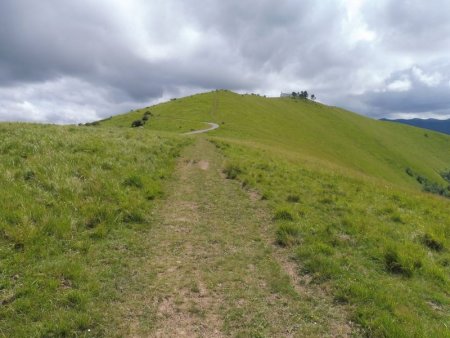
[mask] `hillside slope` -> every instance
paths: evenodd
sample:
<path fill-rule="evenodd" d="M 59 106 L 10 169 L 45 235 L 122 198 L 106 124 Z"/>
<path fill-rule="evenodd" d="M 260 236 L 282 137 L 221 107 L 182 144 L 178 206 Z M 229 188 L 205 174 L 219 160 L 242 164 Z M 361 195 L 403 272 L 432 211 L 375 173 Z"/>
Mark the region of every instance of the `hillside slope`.
<path fill-rule="evenodd" d="M 276 149 L 280 154 L 295 161 L 306 162 L 316 167 L 324 167 L 346 173 L 351 176 L 360 174 L 380 178 L 403 186 L 418 187 L 416 180 L 405 173 L 405 169 L 409 168 L 435 182 L 445 183 L 438 173 L 450 167 L 450 137 L 440 134 L 398 124 L 381 122 L 334 107 L 330 107 L 310 101 L 294 100 L 287 98 L 267 98 L 254 95 L 241 95 L 226 91 L 216 91 L 175 100 L 127 114 L 116 116 L 104 122 L 103 125 L 129 127 L 132 121 L 141 118 L 145 111 L 151 111 L 152 115 L 145 127 L 151 129 L 173 131 L 204 128 L 201 122 L 216 122 L 221 126 L 213 135 L 248 142 L 264 147 Z"/>

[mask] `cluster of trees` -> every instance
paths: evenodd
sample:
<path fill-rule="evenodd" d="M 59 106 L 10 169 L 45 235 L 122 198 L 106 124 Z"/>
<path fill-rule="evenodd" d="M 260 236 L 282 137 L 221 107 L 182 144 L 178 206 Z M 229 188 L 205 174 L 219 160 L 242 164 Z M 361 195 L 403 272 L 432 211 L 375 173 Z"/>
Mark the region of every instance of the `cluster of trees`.
<path fill-rule="evenodd" d="M 291 96 L 294 98 L 307 99 L 309 98 L 310 99 L 314 101 L 316 100 L 316 96 L 313 94 L 309 95 L 307 91 L 301 91 L 299 92 L 292 92 Z"/>
<path fill-rule="evenodd" d="M 146 111 L 141 119 L 133 121 L 131 125 L 131 127 L 136 128 L 136 127 L 140 127 L 144 126 L 147 121 L 148 121 L 150 116 L 154 116 L 153 115 L 150 111 Z"/>

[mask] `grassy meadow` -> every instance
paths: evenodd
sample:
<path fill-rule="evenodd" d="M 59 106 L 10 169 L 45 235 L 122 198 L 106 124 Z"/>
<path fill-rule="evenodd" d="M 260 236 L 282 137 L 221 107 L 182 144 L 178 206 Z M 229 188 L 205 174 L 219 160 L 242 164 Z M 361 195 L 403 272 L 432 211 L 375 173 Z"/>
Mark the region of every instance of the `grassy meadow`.
<path fill-rule="evenodd" d="M 163 192 L 163 183 L 171 175 L 175 158 L 187 140 L 161 134 L 149 133 L 144 130 L 125 130 L 101 128 L 48 126 L 25 124 L 0 124 L 0 133 L 0 252 L 0 336 L 11 337 L 58 336 L 101 336 L 105 325 L 105 314 L 120 291 L 119 279 L 130 274 L 127 267 L 127 257 L 139 254 L 139 232 L 148 227 L 154 202 Z"/>

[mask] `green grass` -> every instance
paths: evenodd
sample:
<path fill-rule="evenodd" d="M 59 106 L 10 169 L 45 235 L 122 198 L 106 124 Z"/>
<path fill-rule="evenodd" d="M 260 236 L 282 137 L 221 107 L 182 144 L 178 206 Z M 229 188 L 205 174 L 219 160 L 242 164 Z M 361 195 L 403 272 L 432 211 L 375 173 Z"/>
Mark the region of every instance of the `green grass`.
<path fill-rule="evenodd" d="M 283 98 L 266 98 L 254 95 L 241 95 L 226 91 L 216 91 L 179 99 L 131 113 L 114 117 L 103 124 L 127 127 L 146 110 L 154 112 L 155 122 L 145 126 L 154 130 L 176 131 L 175 127 L 177 119 L 200 122 L 217 122 L 221 127 L 212 134 L 245 142 L 250 145 L 281 153 L 287 158 L 299 159 L 321 168 L 355 176 L 359 175 L 380 178 L 399 185 L 421 188 L 419 183 L 405 172 L 405 168 L 410 168 L 419 175 L 423 175 L 433 182 L 444 184 L 445 182 L 439 173 L 450 167 L 450 137 L 442 134 L 399 124 L 373 120 L 335 107 L 326 106 L 316 102 Z M 162 122 L 156 123 L 157 118 Z"/>
<path fill-rule="evenodd" d="M 11 337 L 56 336 L 100 336 L 107 325 L 108 308 L 117 296 L 117 281 L 128 274 L 126 262 L 129 256 L 138 254 L 140 232 L 149 227 L 149 216 L 155 199 L 163 193 L 163 182 L 172 172 L 174 160 L 187 140 L 161 134 L 149 133 L 144 130 L 124 130 L 101 128 L 44 126 L 23 124 L 0 124 L 0 131 L 0 265 L 0 336 Z"/>
<path fill-rule="evenodd" d="M 352 305 L 351 319 L 361 325 L 369 336 L 408 337 L 444 337 L 449 335 L 450 298 L 448 292 L 450 285 L 450 217 L 448 213 L 449 201 L 446 199 L 365 179 L 348 177 L 338 173 L 319 171 L 300 162 L 294 163 L 281 158 L 279 154 L 215 140 L 217 146 L 240 170 L 237 178 L 249 187 L 258 189 L 268 201 L 274 216 L 274 235 L 278 243 L 286 248 L 286 254 L 295 255 L 304 275 L 310 276 L 317 284 L 331 288 L 336 302 Z M 295 196 L 296 203 L 289 202 Z"/>

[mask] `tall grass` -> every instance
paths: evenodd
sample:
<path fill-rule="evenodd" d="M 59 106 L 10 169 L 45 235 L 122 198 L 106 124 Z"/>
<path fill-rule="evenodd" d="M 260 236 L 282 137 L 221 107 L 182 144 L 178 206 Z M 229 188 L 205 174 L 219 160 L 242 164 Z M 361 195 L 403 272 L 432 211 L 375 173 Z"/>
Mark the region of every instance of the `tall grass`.
<path fill-rule="evenodd" d="M 63 127 L 20 124 L 0 124 L 0 335 L 9 337 L 101 335 L 107 312 L 106 307 L 114 298 L 117 292 L 114 282 L 125 269 L 123 261 L 134 244 L 128 243 L 135 233 L 149 227 L 149 216 L 154 198 L 161 194 L 164 179 L 170 175 L 174 160 L 185 141 L 172 137 L 150 134 L 144 130 L 115 130 L 93 127 Z"/>

